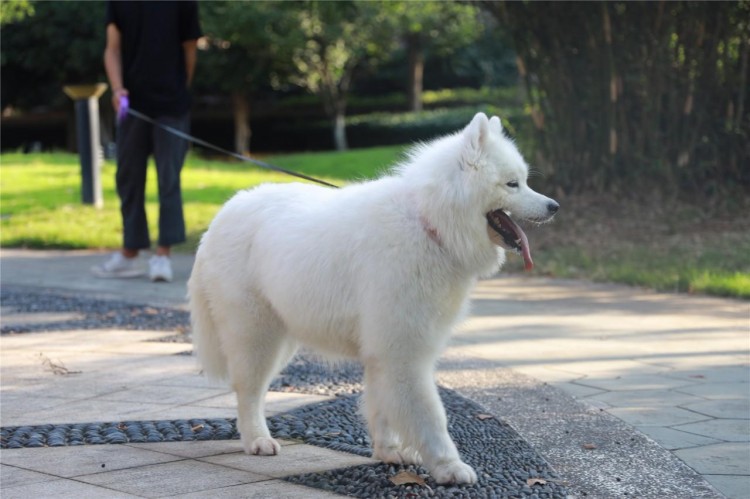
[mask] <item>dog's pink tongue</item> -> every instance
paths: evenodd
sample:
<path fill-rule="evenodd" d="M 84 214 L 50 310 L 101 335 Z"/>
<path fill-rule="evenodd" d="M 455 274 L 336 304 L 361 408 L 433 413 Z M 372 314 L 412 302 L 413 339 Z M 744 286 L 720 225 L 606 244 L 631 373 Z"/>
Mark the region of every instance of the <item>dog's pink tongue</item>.
<path fill-rule="evenodd" d="M 534 265 L 532 260 L 530 250 L 530 246 L 527 237 L 525 233 L 520 226 L 513 221 L 509 216 L 508 221 L 512 224 L 514 231 L 516 235 L 520 241 L 521 251 L 524 261 L 526 271 L 532 270 Z"/>

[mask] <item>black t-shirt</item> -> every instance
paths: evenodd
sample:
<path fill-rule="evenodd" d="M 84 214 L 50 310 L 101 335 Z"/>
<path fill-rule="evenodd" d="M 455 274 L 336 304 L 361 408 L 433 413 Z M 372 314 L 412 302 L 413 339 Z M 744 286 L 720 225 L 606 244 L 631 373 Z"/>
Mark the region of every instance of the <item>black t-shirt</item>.
<path fill-rule="evenodd" d="M 120 32 L 124 87 L 128 90 L 130 106 L 134 109 L 153 116 L 164 115 L 182 115 L 190 109 L 190 95 L 188 90 L 183 41 L 199 39 L 202 35 L 199 21 L 197 1 L 114 1 L 110 0 L 107 4 L 106 25 L 114 23 Z"/>

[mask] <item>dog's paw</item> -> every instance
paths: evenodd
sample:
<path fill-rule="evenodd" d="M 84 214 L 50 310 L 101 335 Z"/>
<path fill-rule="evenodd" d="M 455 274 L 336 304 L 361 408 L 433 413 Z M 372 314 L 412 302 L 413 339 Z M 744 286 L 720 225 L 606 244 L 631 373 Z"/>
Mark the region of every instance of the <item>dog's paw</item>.
<path fill-rule="evenodd" d="M 374 450 L 373 457 L 385 463 L 391 464 L 408 465 L 412 464 L 417 465 L 422 465 L 422 459 L 419 453 L 410 448 L 404 449 L 397 447 L 381 447 Z"/>
<path fill-rule="evenodd" d="M 279 443 L 274 439 L 270 437 L 258 437 L 251 442 L 249 446 L 245 445 L 245 453 L 253 455 L 277 455 L 281 448 Z"/>
<path fill-rule="evenodd" d="M 443 464 L 430 471 L 433 478 L 440 484 L 472 484 L 477 482 L 477 476 L 474 470 L 468 465 L 459 460 Z"/>

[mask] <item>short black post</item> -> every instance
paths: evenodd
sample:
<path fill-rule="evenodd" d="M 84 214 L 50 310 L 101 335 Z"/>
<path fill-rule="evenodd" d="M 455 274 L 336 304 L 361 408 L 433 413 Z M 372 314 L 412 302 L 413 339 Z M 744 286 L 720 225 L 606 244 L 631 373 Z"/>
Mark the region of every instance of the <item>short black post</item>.
<path fill-rule="evenodd" d="M 81 195 L 83 204 L 91 204 L 100 209 L 103 205 L 101 178 L 102 156 L 101 154 L 99 110 L 98 99 L 107 90 L 107 85 L 102 83 L 90 85 L 70 85 L 63 88 L 64 92 L 75 101 L 77 142 L 81 168 Z"/>

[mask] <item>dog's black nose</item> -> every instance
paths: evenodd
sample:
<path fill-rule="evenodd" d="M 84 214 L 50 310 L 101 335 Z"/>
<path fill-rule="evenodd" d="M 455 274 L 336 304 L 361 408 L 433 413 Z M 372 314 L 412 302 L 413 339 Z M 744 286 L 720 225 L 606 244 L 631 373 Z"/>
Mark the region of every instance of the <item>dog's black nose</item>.
<path fill-rule="evenodd" d="M 559 209 L 559 205 L 558 203 L 554 201 L 550 201 L 547 206 L 548 212 L 551 214 L 555 214 Z"/>

